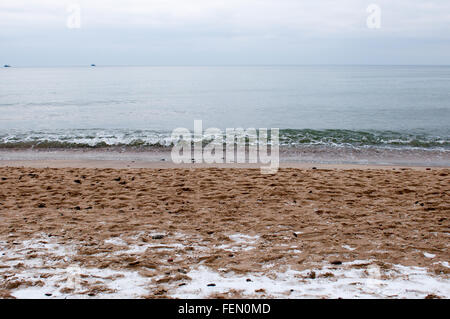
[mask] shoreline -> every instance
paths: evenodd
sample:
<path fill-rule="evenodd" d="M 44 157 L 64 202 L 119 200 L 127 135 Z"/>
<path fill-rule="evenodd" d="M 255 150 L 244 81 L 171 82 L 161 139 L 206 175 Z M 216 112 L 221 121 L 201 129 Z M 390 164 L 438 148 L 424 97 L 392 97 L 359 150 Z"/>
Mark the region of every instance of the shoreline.
<path fill-rule="evenodd" d="M 172 162 L 170 148 L 156 148 L 152 150 L 106 149 L 91 150 L 75 149 L 64 150 L 60 149 L 32 150 L 0 150 L 0 167 L 11 166 L 40 167 L 118 168 L 205 168 L 209 167 L 228 168 L 258 168 L 268 165 L 259 163 L 254 164 L 246 163 L 224 163 L 212 164 L 200 163 L 176 164 Z M 399 167 L 422 168 L 450 168 L 450 153 L 446 151 L 425 150 L 392 150 L 386 151 L 351 149 L 338 149 L 319 147 L 309 148 L 280 148 L 279 156 L 280 168 L 310 168 L 314 166 L 324 168 L 394 168 Z"/>
<path fill-rule="evenodd" d="M 241 164 L 235 163 L 227 164 L 223 163 L 215 164 L 198 163 L 186 164 L 176 164 L 172 162 L 164 161 L 140 161 L 118 160 L 77 159 L 71 160 L 42 160 L 0 160 L 0 167 L 52 168 L 75 168 L 120 169 L 205 169 L 209 168 L 230 169 L 260 169 L 268 164 L 251 164 L 247 163 Z M 362 169 L 381 169 L 385 170 L 400 169 L 409 169 L 423 171 L 433 169 L 449 169 L 450 166 L 419 165 L 403 165 L 381 164 L 343 163 L 332 163 L 284 162 L 280 162 L 279 168 L 308 169 L 334 169 L 339 170 Z"/>

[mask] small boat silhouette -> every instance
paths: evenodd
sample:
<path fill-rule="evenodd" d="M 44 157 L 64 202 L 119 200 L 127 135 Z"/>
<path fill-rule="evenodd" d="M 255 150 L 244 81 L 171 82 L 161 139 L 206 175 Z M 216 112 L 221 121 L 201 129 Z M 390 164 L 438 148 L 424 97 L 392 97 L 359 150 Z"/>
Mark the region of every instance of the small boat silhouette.
<path fill-rule="evenodd" d="M 95 67 L 97 65 L 95 64 L 91 64 L 91 67 Z"/>
<path fill-rule="evenodd" d="M 5 68 L 12 67 L 10 65 L 6 64 L 4 66 Z"/>

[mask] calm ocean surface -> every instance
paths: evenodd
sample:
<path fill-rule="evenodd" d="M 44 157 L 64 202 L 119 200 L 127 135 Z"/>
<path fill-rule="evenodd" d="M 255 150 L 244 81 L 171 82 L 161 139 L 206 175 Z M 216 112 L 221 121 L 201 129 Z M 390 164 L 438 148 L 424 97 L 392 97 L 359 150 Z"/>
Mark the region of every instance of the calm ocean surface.
<path fill-rule="evenodd" d="M 450 66 L 291 66 L 225 67 L 99 67 L 48 68 L 0 68 L 0 149 L 97 148 L 112 146 L 140 148 L 150 148 L 155 145 L 170 145 L 170 131 L 178 127 L 193 128 L 194 119 L 203 119 L 203 127 L 281 128 L 281 143 L 287 147 L 300 148 L 320 147 L 334 153 L 338 149 L 369 149 L 378 151 L 401 150 L 439 153 L 444 162 L 450 161 Z"/>

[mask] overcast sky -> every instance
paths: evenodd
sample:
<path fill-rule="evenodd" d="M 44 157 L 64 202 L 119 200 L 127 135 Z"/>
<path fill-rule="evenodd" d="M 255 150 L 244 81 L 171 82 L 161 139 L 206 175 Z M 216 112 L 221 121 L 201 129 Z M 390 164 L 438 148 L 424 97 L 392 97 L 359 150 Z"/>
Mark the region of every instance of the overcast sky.
<path fill-rule="evenodd" d="M 257 64 L 450 64 L 450 0 L 275 0 L 73 0 L 0 0 L 0 63 L 21 66 L 84 65 L 94 63 L 101 65 L 224 65 Z M 366 21 L 370 14 L 366 10 L 371 3 L 377 4 L 381 10 L 381 28 L 368 28 Z M 67 20 L 73 12 L 67 12 L 70 4 L 79 4 L 81 11 L 81 28 L 67 28 Z"/>

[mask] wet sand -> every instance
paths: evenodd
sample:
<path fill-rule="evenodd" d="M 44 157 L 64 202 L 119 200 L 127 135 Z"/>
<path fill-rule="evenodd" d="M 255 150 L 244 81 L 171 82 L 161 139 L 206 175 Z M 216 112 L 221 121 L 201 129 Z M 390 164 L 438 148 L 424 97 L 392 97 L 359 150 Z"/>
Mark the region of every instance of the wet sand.
<path fill-rule="evenodd" d="M 1 161 L 0 173 L 0 297 L 149 297 L 254 297 L 356 297 L 360 296 L 389 297 L 450 297 L 449 265 L 450 213 L 450 169 L 446 168 L 297 164 L 284 164 L 276 175 L 262 175 L 257 168 L 201 168 L 194 166 L 176 168 L 170 163 L 110 161 L 67 161 Z M 382 285 L 402 279 L 403 285 L 389 290 Z M 414 288 L 413 276 L 432 284 Z M 320 284 L 323 290 L 305 289 Z M 333 292 L 322 287 L 336 287 Z"/>
<path fill-rule="evenodd" d="M 450 167 L 450 151 L 445 149 L 404 149 L 400 148 L 396 149 L 389 148 L 381 149 L 373 148 L 331 147 L 317 146 L 285 147 L 281 146 L 279 152 L 279 159 L 282 167 L 304 167 L 310 163 L 319 164 L 326 164 L 333 168 L 335 164 L 342 165 L 371 165 L 418 167 Z M 106 162 L 109 168 L 113 162 L 116 168 L 125 168 L 124 163 L 132 167 L 170 167 L 171 157 L 171 148 L 167 147 L 134 148 L 124 147 L 108 147 L 110 148 L 78 149 L 0 149 L 0 165 L 18 166 L 21 162 L 26 166 L 31 165 L 35 166 L 42 165 L 67 162 L 66 167 L 85 167 L 95 162 L 95 167 L 105 167 Z M 230 167 L 227 165 L 221 167 Z"/>
<path fill-rule="evenodd" d="M 248 163 L 238 164 L 237 163 L 215 164 L 198 163 L 190 164 L 175 164 L 169 160 L 110 160 L 86 159 L 49 159 L 41 160 L 28 159 L 24 160 L 0 160 L 0 167 L 18 167 L 41 168 L 87 168 L 110 169 L 137 169 L 141 168 L 156 169 L 203 169 L 207 168 L 240 169 L 260 169 L 268 164 L 252 164 Z M 279 168 L 310 169 L 316 168 L 323 169 L 334 169 L 338 170 L 353 169 L 385 169 L 389 170 L 398 169 L 426 170 L 435 169 L 445 169 L 449 166 L 426 165 L 414 166 L 405 165 L 375 164 L 366 165 L 366 164 L 334 164 L 303 162 L 288 162 L 279 162 Z"/>

